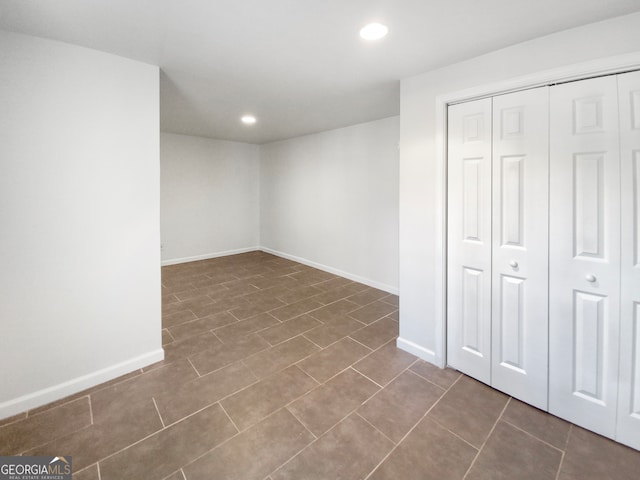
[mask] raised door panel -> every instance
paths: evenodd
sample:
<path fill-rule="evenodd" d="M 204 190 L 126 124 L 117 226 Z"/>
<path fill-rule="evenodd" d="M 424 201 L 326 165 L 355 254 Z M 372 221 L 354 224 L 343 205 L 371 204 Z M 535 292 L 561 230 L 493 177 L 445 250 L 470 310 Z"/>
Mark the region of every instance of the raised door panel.
<path fill-rule="evenodd" d="M 620 168 L 617 86 L 616 78 L 612 76 L 553 86 L 550 90 L 550 151 L 549 352 L 549 411 L 584 427 L 610 437 L 614 436 L 616 419 L 619 341 L 620 287 Z"/>
<path fill-rule="evenodd" d="M 447 355 L 449 365 L 485 383 L 490 383 L 491 275 L 491 99 L 485 99 L 448 107 L 448 213 L 447 322 L 448 336 Z"/>
<path fill-rule="evenodd" d="M 640 72 L 618 75 L 620 116 L 621 168 L 622 253 L 621 264 L 620 369 L 617 440 L 640 450 Z"/>
<path fill-rule="evenodd" d="M 548 311 L 548 182 L 549 170 L 548 143 L 549 121 L 548 102 L 549 88 L 545 87 L 493 97 L 493 165 L 492 330 L 492 386 L 541 409 L 547 409 Z"/>

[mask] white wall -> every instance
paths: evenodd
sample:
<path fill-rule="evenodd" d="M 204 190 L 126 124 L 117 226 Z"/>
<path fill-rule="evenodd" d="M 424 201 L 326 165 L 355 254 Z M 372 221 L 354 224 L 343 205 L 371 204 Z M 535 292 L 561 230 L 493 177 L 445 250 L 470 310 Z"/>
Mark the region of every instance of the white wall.
<path fill-rule="evenodd" d="M 162 359 L 160 313 L 159 156 L 159 99 L 158 68 L 96 51 L 42 39 L 0 32 L 0 299 L 0 418 L 53 400 Z"/>
<path fill-rule="evenodd" d="M 444 213 L 443 195 L 444 189 L 443 163 L 438 152 L 438 139 L 436 101 L 438 96 L 482 85 L 490 84 L 586 61 L 640 50 L 640 13 L 627 16 L 566 31 L 524 43 L 445 68 L 403 80 L 401 84 L 400 218 L 400 278 L 401 290 L 399 346 L 437 364 L 443 364 L 445 355 L 443 343 L 444 336 L 443 297 L 444 291 L 442 278 L 444 231 L 441 219 Z"/>
<path fill-rule="evenodd" d="M 255 249 L 259 246 L 259 147 L 255 145 L 174 134 L 161 133 L 161 218 L 162 256 L 163 264 L 178 263 Z"/>
<path fill-rule="evenodd" d="M 264 248 L 374 286 L 397 294 L 398 284 L 398 155 L 399 117 L 385 119 L 261 146 L 261 243 Z"/>

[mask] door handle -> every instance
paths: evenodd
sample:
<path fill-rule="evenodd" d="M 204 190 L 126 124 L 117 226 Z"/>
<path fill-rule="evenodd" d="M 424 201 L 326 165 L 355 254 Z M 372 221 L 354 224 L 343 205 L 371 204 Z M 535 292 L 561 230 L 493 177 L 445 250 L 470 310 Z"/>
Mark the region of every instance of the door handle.
<path fill-rule="evenodd" d="M 511 260 L 509 263 L 509 265 L 513 268 L 517 268 L 518 266 L 518 262 L 515 260 Z"/>
<path fill-rule="evenodd" d="M 585 276 L 585 280 L 591 283 L 592 283 L 596 282 L 597 278 L 592 274 L 588 274 Z"/>

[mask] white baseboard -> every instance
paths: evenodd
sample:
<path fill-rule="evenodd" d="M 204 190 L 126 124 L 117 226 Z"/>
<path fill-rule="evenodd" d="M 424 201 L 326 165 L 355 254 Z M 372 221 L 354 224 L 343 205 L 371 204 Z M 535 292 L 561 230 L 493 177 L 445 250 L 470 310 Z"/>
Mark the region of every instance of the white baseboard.
<path fill-rule="evenodd" d="M 208 259 L 232 255 L 244 253 L 261 250 L 261 248 L 257 246 L 253 247 L 249 247 L 238 249 L 231 250 L 205 254 L 196 256 L 162 260 L 161 265 L 164 266 L 173 265 Z"/>
<path fill-rule="evenodd" d="M 160 361 L 164 360 L 164 351 L 162 348 L 125 361 L 53 386 L 4 402 L 0 404 L 0 419 L 6 418 L 28 410 L 42 406 L 87 389 Z"/>
<path fill-rule="evenodd" d="M 332 267 L 299 257 L 265 247 L 258 247 L 261 251 L 294 261 L 330 273 L 379 289 L 395 295 L 399 295 L 399 288 L 379 282 Z"/>
<path fill-rule="evenodd" d="M 433 351 L 401 337 L 399 337 L 396 342 L 397 347 L 414 355 L 425 361 L 433 364 L 441 368 L 444 367 L 436 356 L 434 351 Z"/>
<path fill-rule="evenodd" d="M 166 266 L 179 264 L 233 255 L 255 251 L 261 251 L 294 261 L 309 266 L 373 287 L 396 295 L 399 295 L 399 288 L 379 282 L 332 267 L 299 257 L 275 250 L 265 247 L 257 246 L 206 254 L 195 256 L 163 260 L 160 265 Z"/>

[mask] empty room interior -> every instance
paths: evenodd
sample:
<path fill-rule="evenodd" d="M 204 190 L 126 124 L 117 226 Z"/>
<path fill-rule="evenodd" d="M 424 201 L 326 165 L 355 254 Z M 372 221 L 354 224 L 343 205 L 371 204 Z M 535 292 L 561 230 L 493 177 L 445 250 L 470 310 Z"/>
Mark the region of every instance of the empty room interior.
<path fill-rule="evenodd" d="M 66 464 L 74 479 L 231 480 L 438 479 L 637 479 L 640 468 L 640 2 L 636 0 L 406 0 L 233 0 L 0 0 L 0 469 L 35 456 Z"/>

